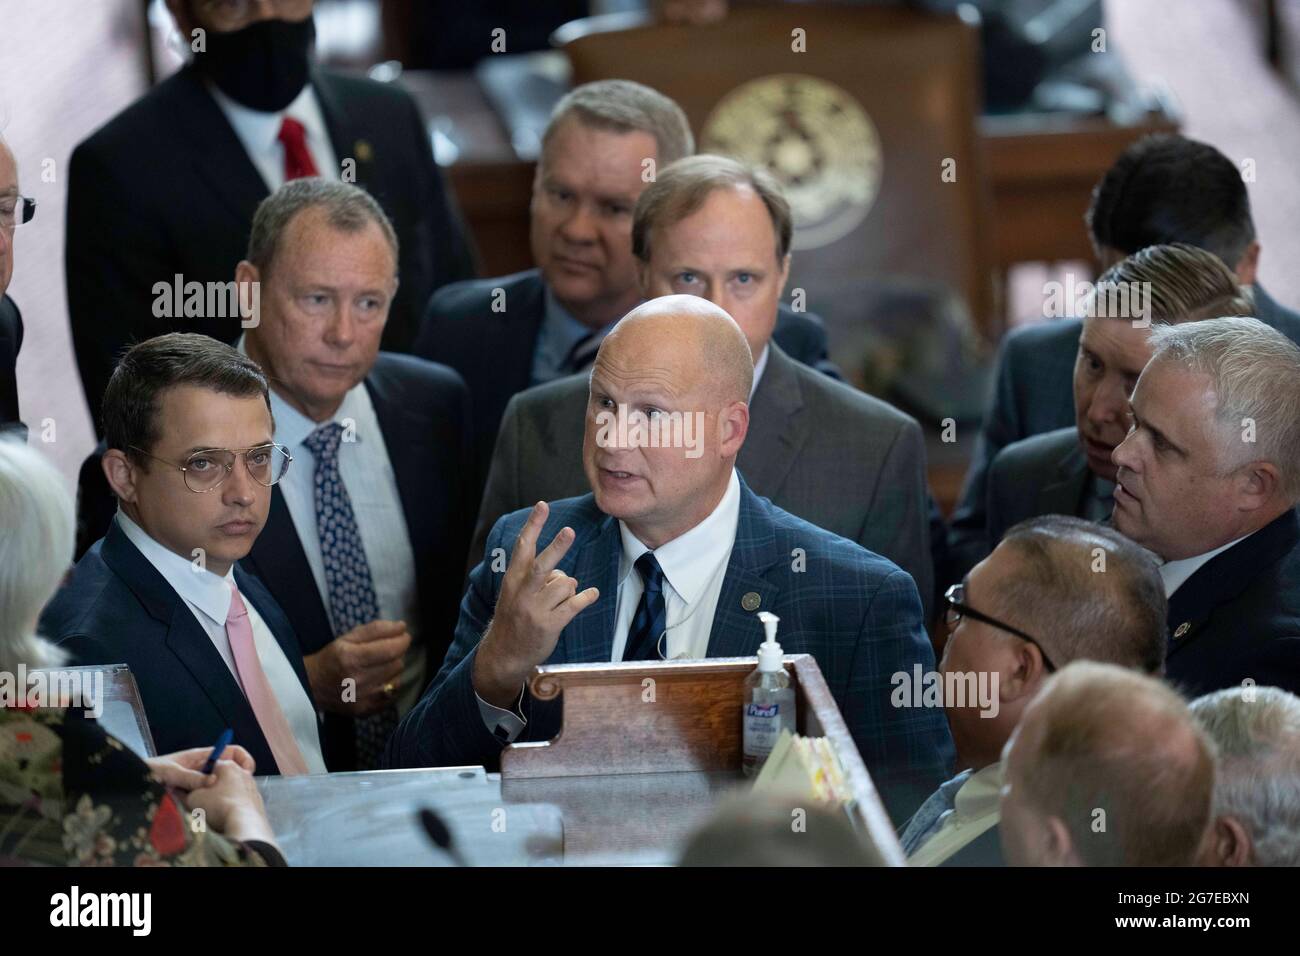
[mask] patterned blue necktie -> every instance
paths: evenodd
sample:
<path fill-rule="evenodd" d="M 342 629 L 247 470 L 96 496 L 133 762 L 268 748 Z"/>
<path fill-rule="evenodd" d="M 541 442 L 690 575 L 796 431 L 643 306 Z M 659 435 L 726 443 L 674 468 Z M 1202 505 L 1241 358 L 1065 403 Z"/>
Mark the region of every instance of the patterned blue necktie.
<path fill-rule="evenodd" d="M 666 610 L 663 588 L 664 574 L 652 552 L 646 552 L 635 561 L 635 568 L 642 577 L 644 589 L 628 633 L 622 661 L 642 660 L 655 661 L 660 660 L 658 649 L 659 639 L 666 629 Z"/>
<path fill-rule="evenodd" d="M 329 423 L 316 429 L 303 441 L 315 459 L 314 500 L 331 617 L 336 637 L 380 617 L 371 571 L 356 522 L 349 494 L 340 477 L 338 455 L 343 427 L 338 423 Z M 379 712 L 355 719 L 358 769 L 377 769 L 389 736 L 397 726 L 397 710 L 391 704 Z"/>

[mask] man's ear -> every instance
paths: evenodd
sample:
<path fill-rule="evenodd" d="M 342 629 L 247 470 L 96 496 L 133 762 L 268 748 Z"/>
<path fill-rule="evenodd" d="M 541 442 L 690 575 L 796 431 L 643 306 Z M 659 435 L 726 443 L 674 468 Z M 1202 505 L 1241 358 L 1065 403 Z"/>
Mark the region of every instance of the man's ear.
<path fill-rule="evenodd" d="M 1206 853 L 1202 861 L 1204 865 L 1226 867 L 1243 867 L 1252 865 L 1253 849 L 1249 833 L 1238 819 L 1226 815 L 1217 817 L 1213 820 L 1207 842 Z"/>
<path fill-rule="evenodd" d="M 1251 511 L 1256 510 L 1270 503 L 1279 492 L 1281 487 L 1281 478 L 1277 467 L 1268 461 L 1261 460 L 1248 463 L 1239 470 L 1236 484 L 1239 497 L 1241 510 Z"/>
<path fill-rule="evenodd" d="M 108 482 L 114 493 L 120 501 L 135 503 L 137 496 L 136 480 L 138 466 L 129 459 L 125 452 L 118 449 L 108 449 L 101 459 L 101 466 Z"/>
<path fill-rule="evenodd" d="M 719 458 L 730 458 L 738 455 L 747 435 L 749 420 L 749 406 L 743 402 L 733 402 L 719 412 Z"/>
<path fill-rule="evenodd" d="M 1261 248 L 1260 240 L 1254 239 L 1248 246 L 1234 269 L 1238 283 L 1244 286 L 1254 285 L 1256 281 Z"/>
<path fill-rule="evenodd" d="M 1052 866 L 1082 866 L 1082 861 L 1073 844 L 1068 828 L 1060 818 L 1050 815 L 1046 820 L 1046 855 L 1045 864 Z"/>
<path fill-rule="evenodd" d="M 999 682 L 999 699 L 1005 702 L 1011 702 L 1027 696 L 1031 697 L 1037 693 L 1047 675 L 1046 667 L 1041 652 L 1028 642 L 1005 635 L 1000 635 L 1016 641 L 1012 659 L 1012 668 L 1008 671 L 1000 672 Z"/>

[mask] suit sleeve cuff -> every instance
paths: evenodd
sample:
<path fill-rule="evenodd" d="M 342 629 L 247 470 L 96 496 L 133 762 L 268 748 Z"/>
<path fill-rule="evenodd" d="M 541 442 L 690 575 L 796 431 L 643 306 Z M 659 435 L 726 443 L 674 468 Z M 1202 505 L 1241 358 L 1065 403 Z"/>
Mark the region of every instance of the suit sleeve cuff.
<path fill-rule="evenodd" d="M 528 723 L 522 712 L 522 702 L 525 688 L 521 685 L 519 695 L 515 702 L 513 711 L 497 707 L 487 702 L 475 691 L 475 695 L 482 720 L 490 733 L 503 743 L 510 743 L 516 740 Z"/>

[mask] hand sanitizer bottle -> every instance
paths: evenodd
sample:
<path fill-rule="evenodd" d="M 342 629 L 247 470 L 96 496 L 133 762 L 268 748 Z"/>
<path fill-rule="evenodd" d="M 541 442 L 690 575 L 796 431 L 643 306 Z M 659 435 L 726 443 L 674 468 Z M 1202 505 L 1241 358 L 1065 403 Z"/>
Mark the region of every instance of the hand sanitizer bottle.
<path fill-rule="evenodd" d="M 758 668 L 747 677 L 744 684 L 743 713 L 743 771 L 746 776 L 756 776 L 774 747 L 782 729 L 795 733 L 795 692 L 783 665 L 783 652 L 776 640 L 778 617 L 766 611 L 757 614 L 766 632 L 766 641 L 759 647 Z"/>

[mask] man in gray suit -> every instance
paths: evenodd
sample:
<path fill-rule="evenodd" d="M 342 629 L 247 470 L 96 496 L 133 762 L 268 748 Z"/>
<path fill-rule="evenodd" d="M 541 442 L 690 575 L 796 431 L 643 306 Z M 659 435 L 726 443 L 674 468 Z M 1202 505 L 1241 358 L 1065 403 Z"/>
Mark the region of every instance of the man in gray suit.
<path fill-rule="evenodd" d="M 994 459 L 988 475 L 988 549 L 995 547 L 1006 530 L 1026 518 L 1047 514 L 1069 515 L 1106 522 L 1111 516 L 1117 467 L 1110 455 L 1125 438 L 1130 424 L 1129 400 L 1138 377 L 1151 357 L 1151 328 L 1226 315 L 1250 315 L 1251 303 L 1232 272 L 1215 255 L 1187 245 L 1150 246 L 1105 272 L 1084 318 L 1073 376 L 1075 426 L 1046 432 L 1008 445 Z"/>
<path fill-rule="evenodd" d="M 1086 217 L 1092 243 L 1103 269 L 1153 244 L 1185 243 L 1215 254 L 1235 273 L 1238 284 L 1249 292 L 1255 316 L 1300 345 L 1300 315 L 1278 303 L 1268 295 L 1257 279 L 1261 248 L 1252 219 L 1248 194 L 1239 167 L 1213 146 L 1175 135 L 1148 136 L 1127 148 L 1095 188 Z M 999 354 L 993 395 L 977 440 L 961 496 L 950 525 L 948 577 L 955 581 L 988 553 L 989 532 L 986 512 L 988 469 L 999 451 L 1015 441 L 1069 426 L 1074 418 L 1070 382 L 1079 346 L 1081 321 L 1073 318 L 1026 325 L 1007 334 Z"/>
<path fill-rule="evenodd" d="M 793 360 L 771 339 L 790 263 L 791 214 L 778 183 L 767 173 L 719 156 L 694 156 L 669 165 L 640 197 L 634 214 L 633 243 L 642 293 L 646 298 L 685 292 L 709 299 L 735 318 L 745 333 L 756 361 L 749 433 L 737 465 L 752 489 L 783 509 L 894 561 L 914 578 L 928 613 L 934 586 L 928 535 L 924 445 L 918 422 L 894 408 Z M 471 566 L 482 559 L 487 534 L 499 517 L 537 502 L 579 495 L 589 490 L 582 466 L 582 442 L 588 406 L 588 377 L 581 373 L 515 394 L 506 408 L 491 464 L 470 558 Z"/>

